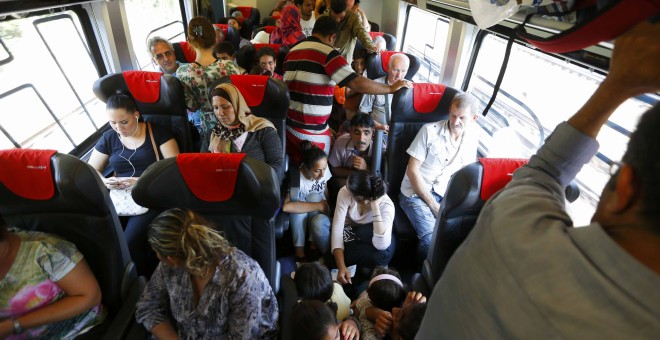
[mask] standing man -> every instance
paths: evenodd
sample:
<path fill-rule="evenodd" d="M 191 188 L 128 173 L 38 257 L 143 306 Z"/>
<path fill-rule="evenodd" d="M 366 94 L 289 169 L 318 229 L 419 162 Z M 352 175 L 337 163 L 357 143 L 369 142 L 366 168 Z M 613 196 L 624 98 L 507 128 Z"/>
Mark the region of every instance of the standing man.
<path fill-rule="evenodd" d="M 330 16 L 339 25 L 339 31 L 333 46 L 338 49 L 341 55 L 346 59 L 349 64 L 351 63 L 357 39 L 367 51 L 374 53 L 379 53 L 378 49 L 365 29 L 359 15 L 352 11 L 348 11 L 346 0 L 331 0 L 329 14 L 323 14 Z"/>
<path fill-rule="evenodd" d="M 179 66 L 179 64 L 176 58 L 172 44 L 163 38 L 158 36 L 154 36 L 148 40 L 147 44 L 148 50 L 152 56 L 152 62 L 159 67 L 162 72 L 166 74 L 174 75 Z"/>
<path fill-rule="evenodd" d="M 410 157 L 404 178 L 402 182 L 399 200 L 402 209 L 407 216 L 416 232 L 419 239 L 418 254 L 419 259 L 423 260 L 427 255 L 442 197 L 445 193 L 451 176 L 462 167 L 475 161 L 477 156 L 478 138 L 476 129 L 471 129 L 471 124 L 478 119 L 476 100 L 470 95 L 461 92 L 451 100 L 449 120 L 425 124 L 421 129 L 407 150 Z"/>
<path fill-rule="evenodd" d="M 590 226 L 575 228 L 565 208 L 564 189 L 599 150 L 597 135 L 614 111 L 629 98 L 660 90 L 660 25 L 643 22 L 615 40 L 607 76 L 582 108 L 566 122 L 560 123 L 527 165 L 515 171 L 511 182 L 484 204 L 474 229 L 453 256 L 432 294 L 417 339 L 512 338 L 551 339 L 657 339 L 660 332 L 660 195 L 660 104 L 656 105 L 642 116 L 630 139 L 621 163 L 615 162 L 610 180 L 604 187 Z"/>
<path fill-rule="evenodd" d="M 389 123 L 391 111 L 390 108 L 386 108 L 386 96 L 387 98 L 387 103 L 391 106 L 392 95 L 386 94 L 388 95 L 364 95 L 360 103 L 359 112 L 370 113 L 376 122 L 376 128 L 381 129 L 385 131 L 389 131 Z M 407 55 L 399 53 L 392 55 L 388 63 L 388 75 L 374 80 L 377 82 L 385 84 L 393 84 L 398 81 L 403 80 L 407 73 L 409 67 L 410 61 Z"/>
<path fill-rule="evenodd" d="M 390 85 L 375 82 L 362 76 L 357 75 L 342 56 L 332 47 L 337 35 L 338 27 L 336 22 L 328 16 L 320 16 L 316 22 L 311 36 L 294 46 L 287 55 L 284 67 L 285 71 L 284 78 L 290 92 L 290 105 L 287 117 L 287 152 L 295 164 L 300 163 L 300 151 L 299 145 L 302 140 L 309 140 L 327 153 L 330 151 L 331 134 L 327 122 L 331 112 L 335 85 L 346 86 L 361 93 L 378 94 L 394 93 L 402 87 L 411 87 L 412 83 L 403 79 Z"/>
<path fill-rule="evenodd" d="M 311 36 L 314 25 L 316 21 L 317 14 L 315 10 L 315 0 L 295 0 L 295 5 L 299 8 L 301 17 L 300 20 L 302 30 L 306 37 Z"/>

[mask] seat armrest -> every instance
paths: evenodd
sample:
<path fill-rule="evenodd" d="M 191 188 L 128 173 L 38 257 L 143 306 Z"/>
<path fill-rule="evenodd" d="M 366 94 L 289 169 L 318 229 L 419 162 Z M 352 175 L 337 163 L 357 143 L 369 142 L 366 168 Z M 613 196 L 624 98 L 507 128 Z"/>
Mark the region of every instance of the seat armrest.
<path fill-rule="evenodd" d="M 290 167 L 289 170 L 289 189 L 290 199 L 293 201 L 297 201 L 298 196 L 300 187 L 300 177 L 301 175 L 299 169 L 296 167 Z"/>
<path fill-rule="evenodd" d="M 411 281 L 411 289 L 414 291 L 419 292 L 423 295 L 428 298 L 430 296 L 431 290 L 432 287 L 429 287 L 426 281 L 423 276 L 419 273 L 415 273 L 412 278 Z"/>
<path fill-rule="evenodd" d="M 133 281 L 122 304 L 121 308 L 115 316 L 107 332 L 103 335 L 103 340 L 108 340 L 121 339 L 137 324 L 135 320 L 135 307 L 146 285 L 146 279 L 141 276 Z M 145 332 L 141 335 L 141 339 L 145 339 L 149 333 L 142 327 L 141 328 Z"/>

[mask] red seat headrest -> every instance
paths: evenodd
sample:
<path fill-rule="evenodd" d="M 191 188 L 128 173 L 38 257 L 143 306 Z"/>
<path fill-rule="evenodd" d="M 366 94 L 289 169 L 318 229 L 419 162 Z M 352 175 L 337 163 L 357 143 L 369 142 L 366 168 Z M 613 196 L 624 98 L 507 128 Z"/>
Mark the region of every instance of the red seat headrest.
<path fill-rule="evenodd" d="M 505 186 L 512 178 L 513 172 L 517 169 L 528 163 L 527 159 L 494 158 L 480 158 L 479 160 L 483 167 L 483 174 L 482 187 L 480 196 L 483 201 L 487 201 L 494 194 Z"/>
<path fill-rule="evenodd" d="M 254 48 L 255 48 L 255 52 L 259 51 L 261 48 L 268 47 L 272 48 L 275 51 L 276 57 L 279 53 L 279 51 L 281 44 L 253 44 Z"/>
<path fill-rule="evenodd" d="M 269 77 L 262 75 L 230 75 L 231 83 L 237 87 L 243 96 L 248 106 L 252 107 L 261 105 L 265 95 L 266 88 Z"/>
<path fill-rule="evenodd" d="M 372 39 L 374 39 L 378 36 L 383 36 L 384 34 L 384 32 L 370 32 L 368 33 Z"/>
<path fill-rule="evenodd" d="M 383 51 L 380 53 L 381 57 L 381 63 L 384 71 L 387 73 L 389 69 L 389 62 L 391 58 L 392 55 L 397 54 L 403 54 L 403 52 L 387 51 Z"/>
<path fill-rule="evenodd" d="M 413 106 L 416 112 L 421 113 L 429 113 L 434 111 L 444 95 L 447 86 L 442 84 L 420 83 L 413 83 Z"/>
<path fill-rule="evenodd" d="M 226 39 L 227 39 L 228 33 L 228 25 L 226 24 L 213 24 L 214 26 L 219 27 L 222 31 L 225 38 Z"/>
<path fill-rule="evenodd" d="M 239 6 L 238 5 L 237 10 L 240 11 L 243 17 L 248 18 L 251 16 L 252 8 L 253 7 Z"/>
<path fill-rule="evenodd" d="M 180 44 L 182 50 L 187 61 L 190 63 L 194 62 L 196 58 L 196 53 L 194 49 L 190 46 L 189 42 L 185 41 L 181 41 Z"/>
<path fill-rule="evenodd" d="M 264 26 L 264 31 L 269 34 L 270 34 L 278 27 L 276 26 Z"/>
<path fill-rule="evenodd" d="M 133 98 L 137 101 L 144 103 L 154 103 L 158 101 L 160 93 L 160 82 L 162 74 L 161 72 L 138 71 L 124 71 L 123 76 L 129 90 Z"/>
<path fill-rule="evenodd" d="M 232 197 L 234 192 L 240 164 L 245 155 L 241 153 L 220 154 L 210 153 L 201 154 L 195 153 L 186 153 L 177 155 L 177 164 L 181 174 L 188 187 L 191 191 L 198 199 L 211 202 L 220 202 L 225 201 Z"/>
<path fill-rule="evenodd" d="M 52 198 L 55 192 L 55 188 L 51 168 L 51 158 L 58 151 L 54 150 L 10 149 L 12 150 L 0 150 L 0 182 L 6 187 L 18 196 L 28 199 L 37 200 L 46 200 Z"/>

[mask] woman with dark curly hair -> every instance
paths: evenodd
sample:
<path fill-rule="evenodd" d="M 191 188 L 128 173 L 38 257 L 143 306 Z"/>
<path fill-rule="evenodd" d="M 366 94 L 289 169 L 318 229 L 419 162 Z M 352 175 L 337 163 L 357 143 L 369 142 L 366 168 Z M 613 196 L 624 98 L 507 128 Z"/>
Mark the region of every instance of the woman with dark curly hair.
<path fill-rule="evenodd" d="M 231 246 L 228 241 L 192 211 L 180 209 L 170 209 L 157 216 L 149 227 L 148 240 L 161 262 L 149 281 L 136 308 L 136 320 L 158 338 L 219 339 L 265 339 L 275 338 L 277 331 L 278 307 L 276 298 L 263 271 L 256 262 L 241 251 Z"/>
<path fill-rule="evenodd" d="M 348 177 L 346 186 L 340 189 L 338 194 L 334 217 L 332 222 L 331 241 L 331 251 L 332 257 L 325 258 L 330 261 L 334 260 L 338 272 L 337 279 L 339 283 L 344 284 L 352 283 L 348 266 L 355 265 L 360 268 L 372 269 L 378 266 L 387 266 L 392 258 L 394 251 L 394 244 L 392 240 L 392 227 L 395 209 L 393 203 L 386 193 L 388 184 L 378 175 L 372 175 L 366 171 L 355 171 Z"/>

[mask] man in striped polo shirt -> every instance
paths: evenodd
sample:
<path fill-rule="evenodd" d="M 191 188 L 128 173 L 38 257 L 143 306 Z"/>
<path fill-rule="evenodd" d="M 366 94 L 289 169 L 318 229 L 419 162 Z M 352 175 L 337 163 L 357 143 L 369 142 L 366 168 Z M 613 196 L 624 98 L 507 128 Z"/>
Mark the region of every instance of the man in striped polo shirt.
<path fill-rule="evenodd" d="M 288 86 L 290 94 L 290 104 L 287 116 L 287 152 L 294 164 L 300 164 L 300 150 L 299 145 L 302 140 L 309 140 L 327 153 L 330 149 L 331 133 L 327 125 L 327 121 L 331 113 L 334 85 L 346 86 L 357 92 L 368 94 L 391 94 L 403 87 L 412 87 L 412 82 L 405 80 L 400 80 L 393 84 L 378 83 L 355 73 L 347 62 L 332 46 L 339 30 L 337 24 L 332 18 L 323 16 L 316 20 L 311 36 L 292 47 L 286 58 L 284 66 L 284 79 Z"/>

